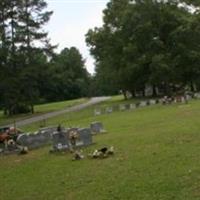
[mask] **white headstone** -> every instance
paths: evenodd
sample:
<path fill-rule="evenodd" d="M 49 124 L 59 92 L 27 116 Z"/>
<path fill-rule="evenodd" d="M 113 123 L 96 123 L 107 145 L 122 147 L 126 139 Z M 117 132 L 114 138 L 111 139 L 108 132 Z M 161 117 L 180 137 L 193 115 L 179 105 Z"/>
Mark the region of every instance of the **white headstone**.
<path fill-rule="evenodd" d="M 136 109 L 136 105 L 134 104 L 130 104 L 130 108 L 131 110 Z"/>
<path fill-rule="evenodd" d="M 101 110 L 99 109 L 95 109 L 94 112 L 94 116 L 102 115 L 101 114 Z"/>
<path fill-rule="evenodd" d="M 156 100 L 151 99 L 150 101 L 150 105 L 155 105 L 156 104 Z"/>
<path fill-rule="evenodd" d="M 119 104 L 119 110 L 122 111 L 126 110 L 126 109 L 125 105 L 121 104 L 120 106 Z"/>
<path fill-rule="evenodd" d="M 147 102 L 145 101 L 141 101 L 140 104 L 141 107 L 143 107 L 147 106 Z"/>
<path fill-rule="evenodd" d="M 113 108 L 111 107 L 107 107 L 105 111 L 107 112 L 105 113 L 109 113 L 108 114 L 113 112 Z"/>

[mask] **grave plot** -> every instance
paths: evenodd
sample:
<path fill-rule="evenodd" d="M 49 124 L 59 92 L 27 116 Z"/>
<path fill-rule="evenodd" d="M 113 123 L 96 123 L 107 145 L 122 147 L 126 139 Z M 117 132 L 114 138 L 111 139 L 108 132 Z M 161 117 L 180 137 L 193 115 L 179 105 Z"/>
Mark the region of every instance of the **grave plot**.
<path fill-rule="evenodd" d="M 17 144 L 21 146 L 28 147 L 28 149 L 34 149 L 39 148 L 48 144 L 51 143 L 52 137 L 49 132 L 45 132 L 41 133 L 39 132 L 35 134 L 20 134 L 17 139 Z"/>
<path fill-rule="evenodd" d="M 101 109 L 95 109 L 94 112 L 94 116 L 97 116 L 102 114 L 102 113 Z"/>
<path fill-rule="evenodd" d="M 54 131 L 52 140 L 53 142 L 53 151 L 59 151 L 68 150 L 69 148 L 69 141 L 66 133 L 62 132 L 55 132 Z"/>
<path fill-rule="evenodd" d="M 155 105 L 156 104 L 156 100 L 151 99 L 150 102 L 149 100 L 150 105 Z"/>
<path fill-rule="evenodd" d="M 90 128 L 93 135 L 94 134 L 104 133 L 107 131 L 103 128 L 103 124 L 100 122 L 94 122 L 90 124 Z"/>
<path fill-rule="evenodd" d="M 121 111 L 125 111 L 126 109 L 126 108 L 124 104 L 120 104 L 122 105 L 119 105 L 119 110 Z"/>
<path fill-rule="evenodd" d="M 106 113 L 109 114 L 113 112 L 113 108 L 111 107 L 107 107 L 105 110 Z"/>
<path fill-rule="evenodd" d="M 136 109 L 136 105 L 134 104 L 130 104 L 130 110 Z"/>
<path fill-rule="evenodd" d="M 53 135 L 53 151 L 63 151 L 79 147 L 87 146 L 92 144 L 93 143 L 92 138 L 91 129 L 89 128 L 80 128 L 82 129 L 75 128 L 71 128 L 64 132 L 55 132 Z"/>
<path fill-rule="evenodd" d="M 145 101 L 141 101 L 139 105 L 140 107 L 144 107 L 147 106 L 147 102 Z"/>

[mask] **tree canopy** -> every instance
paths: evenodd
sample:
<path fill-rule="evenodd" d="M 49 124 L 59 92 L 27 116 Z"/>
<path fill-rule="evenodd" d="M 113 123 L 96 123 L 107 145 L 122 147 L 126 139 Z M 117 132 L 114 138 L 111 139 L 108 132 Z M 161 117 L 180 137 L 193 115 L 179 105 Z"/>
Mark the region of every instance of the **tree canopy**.
<path fill-rule="evenodd" d="M 165 94 L 172 93 L 170 86 L 174 86 L 178 85 L 183 87 L 189 85 L 194 89 L 194 85 L 197 85 L 200 72 L 199 54 L 200 50 L 200 38 L 199 19 L 200 15 L 199 10 L 199 1 L 167 0 L 137 0 L 133 1 L 129 0 L 111 0 L 104 11 L 103 26 L 98 28 L 90 29 L 86 35 L 86 41 L 90 48 L 90 52 L 96 58 L 96 77 L 108 77 L 108 86 L 111 83 L 120 90 L 126 91 L 127 89 L 134 96 L 136 91 L 143 91 L 147 85 L 151 85 L 154 89 L 154 95 L 156 95 L 156 88 L 162 88 Z"/>
<path fill-rule="evenodd" d="M 64 49 L 61 53 L 57 54 L 53 51 L 56 46 L 52 46 L 48 37 L 48 33 L 44 31 L 43 27 L 50 19 L 53 12 L 47 10 L 47 3 L 43 0 L 14 0 L 10 1 L 2 0 L 0 2 L 0 81 L 0 107 L 4 109 L 5 114 L 11 115 L 26 112 L 34 112 L 34 104 L 39 102 L 54 101 L 75 98 L 84 96 L 88 87 L 88 74 L 85 68 L 85 63 L 78 49 L 73 47 Z"/>

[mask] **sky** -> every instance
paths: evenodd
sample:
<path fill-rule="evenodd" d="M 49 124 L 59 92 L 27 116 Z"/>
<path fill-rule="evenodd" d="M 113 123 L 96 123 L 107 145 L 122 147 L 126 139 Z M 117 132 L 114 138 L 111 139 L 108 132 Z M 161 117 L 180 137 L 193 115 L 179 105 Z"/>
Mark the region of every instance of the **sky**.
<path fill-rule="evenodd" d="M 78 48 L 83 57 L 86 61 L 86 67 L 88 71 L 92 74 L 94 73 L 94 60 L 90 54 L 87 46 L 85 42 L 85 35 L 89 29 L 96 27 L 100 27 L 102 24 L 102 19 L 103 15 L 102 12 L 109 0 L 45 0 L 48 4 L 48 10 L 52 10 L 54 12 L 50 20 L 44 29 L 48 31 L 51 42 L 53 45 L 58 44 L 58 49 L 55 51 L 59 52 L 64 48 L 69 48 L 73 46 Z"/>

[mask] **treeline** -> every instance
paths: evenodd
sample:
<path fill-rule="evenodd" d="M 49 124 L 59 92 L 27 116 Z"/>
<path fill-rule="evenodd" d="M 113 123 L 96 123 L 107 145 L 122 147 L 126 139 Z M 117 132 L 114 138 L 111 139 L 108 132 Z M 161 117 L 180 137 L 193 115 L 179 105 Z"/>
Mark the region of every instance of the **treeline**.
<path fill-rule="evenodd" d="M 123 0 L 110 0 L 104 12 L 103 23 L 102 27 L 91 29 L 86 35 L 86 41 L 96 61 L 96 71 L 95 76 L 91 77 L 88 73 L 85 67 L 85 61 L 77 48 L 73 47 L 64 49 L 59 53 L 55 53 L 56 46 L 52 46 L 47 34 L 43 29 L 44 26 L 50 19 L 52 12 L 47 10 L 47 3 L 43 0 L 0 0 L 0 7 L 0 108 L 3 109 L 5 114 L 10 115 L 19 113 L 34 112 L 34 104 L 39 103 L 57 101 L 77 98 L 85 96 L 108 95 L 116 94 L 121 90 L 126 97 L 127 91 L 134 96 L 139 94 L 144 96 L 147 88 L 152 87 L 152 95 L 171 95 L 185 91 L 185 88 L 192 91 L 200 89 L 200 4 L 198 0 Z"/>
<path fill-rule="evenodd" d="M 125 95 L 127 90 L 134 96 L 139 93 L 145 96 L 145 90 L 147 86 L 151 86 L 153 95 L 158 95 L 159 91 L 166 95 L 171 95 L 187 89 L 193 91 L 200 88 L 200 2 L 197 0 L 120 0 L 111 0 L 104 11 L 103 23 L 102 27 L 91 29 L 86 35 L 86 41 L 92 54 L 96 60 L 96 71 L 95 82 L 99 87 L 100 92 L 109 93 L 114 93 L 120 89 Z"/>
<path fill-rule="evenodd" d="M 0 3 L 0 95 L 0 106 L 4 111 L 5 114 L 9 115 L 18 114 L 16 113 L 34 112 L 34 104 L 44 102 L 71 99 L 84 96 L 86 95 L 89 82 L 89 76 L 84 66 L 84 61 L 81 55 L 77 49 L 73 47 L 69 49 L 67 48 L 63 50 L 58 54 L 54 53 L 55 46 L 51 46 L 47 33 L 43 30 L 43 26 L 49 21 L 52 11 L 47 11 L 47 3 L 43 0 L 1 0 Z"/>

